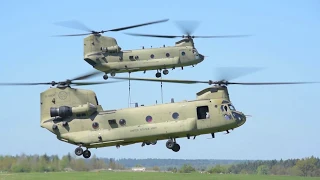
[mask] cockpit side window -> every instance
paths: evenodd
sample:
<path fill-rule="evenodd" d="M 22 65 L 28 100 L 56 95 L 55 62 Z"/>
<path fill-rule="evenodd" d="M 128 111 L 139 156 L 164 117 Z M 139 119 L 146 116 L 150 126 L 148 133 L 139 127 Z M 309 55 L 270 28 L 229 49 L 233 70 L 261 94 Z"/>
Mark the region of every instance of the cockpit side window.
<path fill-rule="evenodd" d="M 96 104 L 99 105 L 97 97 L 95 95 Z"/>
<path fill-rule="evenodd" d="M 224 110 L 227 111 L 228 109 L 226 105 L 224 105 Z"/>
<path fill-rule="evenodd" d="M 224 109 L 224 105 L 221 105 L 221 110 L 223 113 Z"/>
<path fill-rule="evenodd" d="M 229 108 L 229 109 L 233 111 L 234 110 L 236 110 L 234 106 L 230 104 L 228 104 Z"/>

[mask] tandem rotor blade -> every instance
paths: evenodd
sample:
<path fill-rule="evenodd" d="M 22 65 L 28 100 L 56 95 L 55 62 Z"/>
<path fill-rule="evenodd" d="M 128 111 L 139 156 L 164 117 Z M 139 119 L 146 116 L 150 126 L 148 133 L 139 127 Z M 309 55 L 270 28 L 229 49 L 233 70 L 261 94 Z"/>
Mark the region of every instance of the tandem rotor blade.
<path fill-rule="evenodd" d="M 120 81 L 106 81 L 88 82 L 72 82 L 74 81 L 87 79 L 102 73 L 102 72 L 94 70 L 88 73 L 81 75 L 78 76 L 72 79 L 68 79 L 64 81 L 54 81 L 48 82 L 30 83 L 23 83 L 25 82 L 19 83 L 0 83 L 0 86 L 15 86 L 20 85 L 18 86 L 36 85 L 53 85 L 51 86 L 60 85 L 64 85 L 64 86 L 73 84 L 77 86 L 91 85 L 104 84 L 114 83 Z"/>
<path fill-rule="evenodd" d="M 193 84 L 202 83 L 212 85 L 210 84 L 225 85 L 282 85 L 301 84 L 309 84 L 320 83 L 320 82 L 251 82 L 231 82 L 222 80 L 218 81 L 214 81 L 210 80 L 206 81 L 190 80 L 183 80 L 165 79 L 149 78 L 145 78 L 119 77 L 109 77 L 113 79 L 132 80 L 141 81 L 160 82 L 176 83 L 187 84 Z"/>
<path fill-rule="evenodd" d="M 90 28 L 87 27 L 87 26 L 80 22 L 75 20 L 56 23 L 54 24 L 70 28 L 81 30 L 88 32 L 88 33 L 77 34 L 61 35 L 55 35 L 58 36 L 80 36 L 94 34 L 101 34 L 105 32 L 115 32 L 139 27 L 144 26 L 160 23 L 168 21 L 170 19 L 165 19 L 161 20 L 144 23 L 128 26 L 117 28 L 115 28 L 107 30 L 95 31 Z"/>
<path fill-rule="evenodd" d="M 166 38 L 186 38 L 190 39 L 197 38 L 230 38 L 247 37 L 252 35 L 233 35 L 209 36 L 204 36 L 192 35 L 196 28 L 198 27 L 199 23 L 198 21 L 194 21 L 188 20 L 190 21 L 176 21 L 176 24 L 179 28 L 182 31 L 183 35 L 167 35 L 149 34 L 130 33 L 126 33 L 124 34 L 135 36 L 149 37 Z"/>

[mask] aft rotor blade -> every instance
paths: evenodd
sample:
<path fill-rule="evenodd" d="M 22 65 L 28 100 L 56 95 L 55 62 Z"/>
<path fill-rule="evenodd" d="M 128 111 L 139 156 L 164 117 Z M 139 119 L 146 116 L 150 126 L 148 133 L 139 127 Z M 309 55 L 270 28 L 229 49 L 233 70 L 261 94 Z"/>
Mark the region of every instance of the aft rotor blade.
<path fill-rule="evenodd" d="M 249 82 L 250 83 L 242 82 L 228 82 L 225 84 L 242 85 L 283 85 L 298 84 L 309 84 L 320 83 L 320 82 L 251 82 L 253 83 Z"/>
<path fill-rule="evenodd" d="M 81 34 L 76 34 L 62 35 L 55 35 L 52 37 L 59 37 L 72 36 L 81 36 L 93 34 L 94 33 L 85 33 Z"/>
<path fill-rule="evenodd" d="M 64 21 L 55 23 L 54 24 L 65 27 L 75 29 L 81 30 L 89 32 L 93 32 L 93 30 L 87 27 L 87 26 L 80 22 L 76 20 L 72 20 L 68 21 Z"/>
<path fill-rule="evenodd" d="M 19 86 L 34 85 L 49 85 L 53 83 L 50 82 L 46 82 L 48 83 L 0 83 L 0 86 L 17 86 L 15 85 Z"/>
<path fill-rule="evenodd" d="M 93 85 L 104 84 L 106 84 L 118 82 L 120 81 L 103 81 L 99 82 L 74 82 L 70 84 L 74 84 L 76 86 Z"/>
<path fill-rule="evenodd" d="M 208 81 L 203 81 L 187 80 L 174 80 L 164 79 L 148 78 L 134 78 L 130 77 L 132 78 L 122 77 L 111 77 L 109 78 L 116 79 L 130 80 L 145 81 L 162 82 L 175 83 L 192 84 L 199 83 L 203 83 L 207 84 L 210 82 Z"/>
<path fill-rule="evenodd" d="M 88 79 L 89 78 L 97 75 L 103 72 L 95 70 L 90 72 L 89 72 L 85 74 L 78 76 L 72 79 L 70 79 L 71 81 L 78 80 Z"/>
<path fill-rule="evenodd" d="M 164 19 L 162 20 L 154 21 L 146 23 L 139 24 L 125 27 L 117 28 L 104 31 L 101 32 L 116 31 L 120 31 L 133 28 L 144 26 L 153 24 L 165 22 L 169 20 L 170 19 Z"/>

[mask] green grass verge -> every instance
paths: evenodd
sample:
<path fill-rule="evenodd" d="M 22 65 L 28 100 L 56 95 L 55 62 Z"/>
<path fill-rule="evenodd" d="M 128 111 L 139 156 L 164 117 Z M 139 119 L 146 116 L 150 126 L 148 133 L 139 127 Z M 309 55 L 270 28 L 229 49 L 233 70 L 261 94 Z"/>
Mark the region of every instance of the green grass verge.
<path fill-rule="evenodd" d="M 209 174 L 193 173 L 189 174 L 173 173 L 151 172 L 60 172 L 58 173 L 5 173 L 0 173 L 0 180 L 66 180 L 100 180 L 104 179 L 113 180 L 166 180 L 224 180 L 297 180 L 320 179 L 320 177 L 308 178 L 304 177 L 284 176 L 270 176 L 248 175 L 240 175 L 218 174 Z"/>

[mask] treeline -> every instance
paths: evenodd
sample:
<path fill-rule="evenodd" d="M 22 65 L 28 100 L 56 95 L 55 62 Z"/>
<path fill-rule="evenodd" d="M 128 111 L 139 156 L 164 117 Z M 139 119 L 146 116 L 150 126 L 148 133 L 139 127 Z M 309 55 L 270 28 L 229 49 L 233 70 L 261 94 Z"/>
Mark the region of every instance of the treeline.
<path fill-rule="evenodd" d="M 144 159 L 124 158 L 120 158 L 122 159 L 117 159 L 116 162 L 123 165 L 128 168 L 134 167 L 138 165 L 140 165 L 144 167 L 151 167 L 156 166 L 160 168 L 161 170 L 165 170 L 170 167 L 174 167 L 179 168 L 184 165 L 187 164 L 192 164 L 193 167 L 197 169 L 205 168 L 209 166 L 214 166 L 219 164 L 221 165 L 236 164 L 244 162 L 248 162 L 245 160 L 225 160 L 205 159 L 162 159 L 150 158 Z M 105 160 L 108 161 L 108 159 Z"/>
<path fill-rule="evenodd" d="M 311 157 L 300 159 L 279 160 L 260 161 L 262 160 L 254 161 L 249 161 L 244 163 L 229 165 L 218 165 L 211 167 L 198 169 L 194 167 L 190 164 L 184 164 L 181 168 L 169 167 L 167 171 L 188 173 L 196 171 L 201 171 L 209 173 L 237 174 L 248 174 L 271 175 L 278 175 L 301 176 L 320 176 L 320 158 Z"/>
<path fill-rule="evenodd" d="M 15 156 L 0 156 L 0 171 L 3 172 L 49 172 L 70 171 L 88 171 L 92 170 L 112 168 L 113 169 L 125 169 L 121 164 L 116 163 L 114 159 L 109 159 L 109 161 L 103 160 L 93 155 L 89 160 L 81 158 L 77 158 L 69 154 L 65 155 L 60 159 L 58 155 L 53 155 L 49 156 L 45 154 L 43 155 L 27 155 L 23 154 Z"/>
<path fill-rule="evenodd" d="M 257 160 L 253 161 L 235 160 L 193 160 L 171 159 L 120 159 L 116 160 L 112 158 L 97 158 L 94 154 L 90 159 L 86 159 L 69 154 L 60 157 L 56 155 L 27 155 L 23 154 L 14 156 L 0 156 L 0 172 L 47 172 L 70 171 L 81 171 L 104 170 L 108 169 L 117 170 L 123 170 L 130 169 L 135 166 L 144 166 L 147 170 L 162 171 L 171 171 L 177 173 L 188 173 L 198 171 L 209 173 L 240 174 L 280 175 L 303 176 L 320 176 L 320 159 L 312 156 L 307 158 L 299 159 L 277 160 Z"/>

